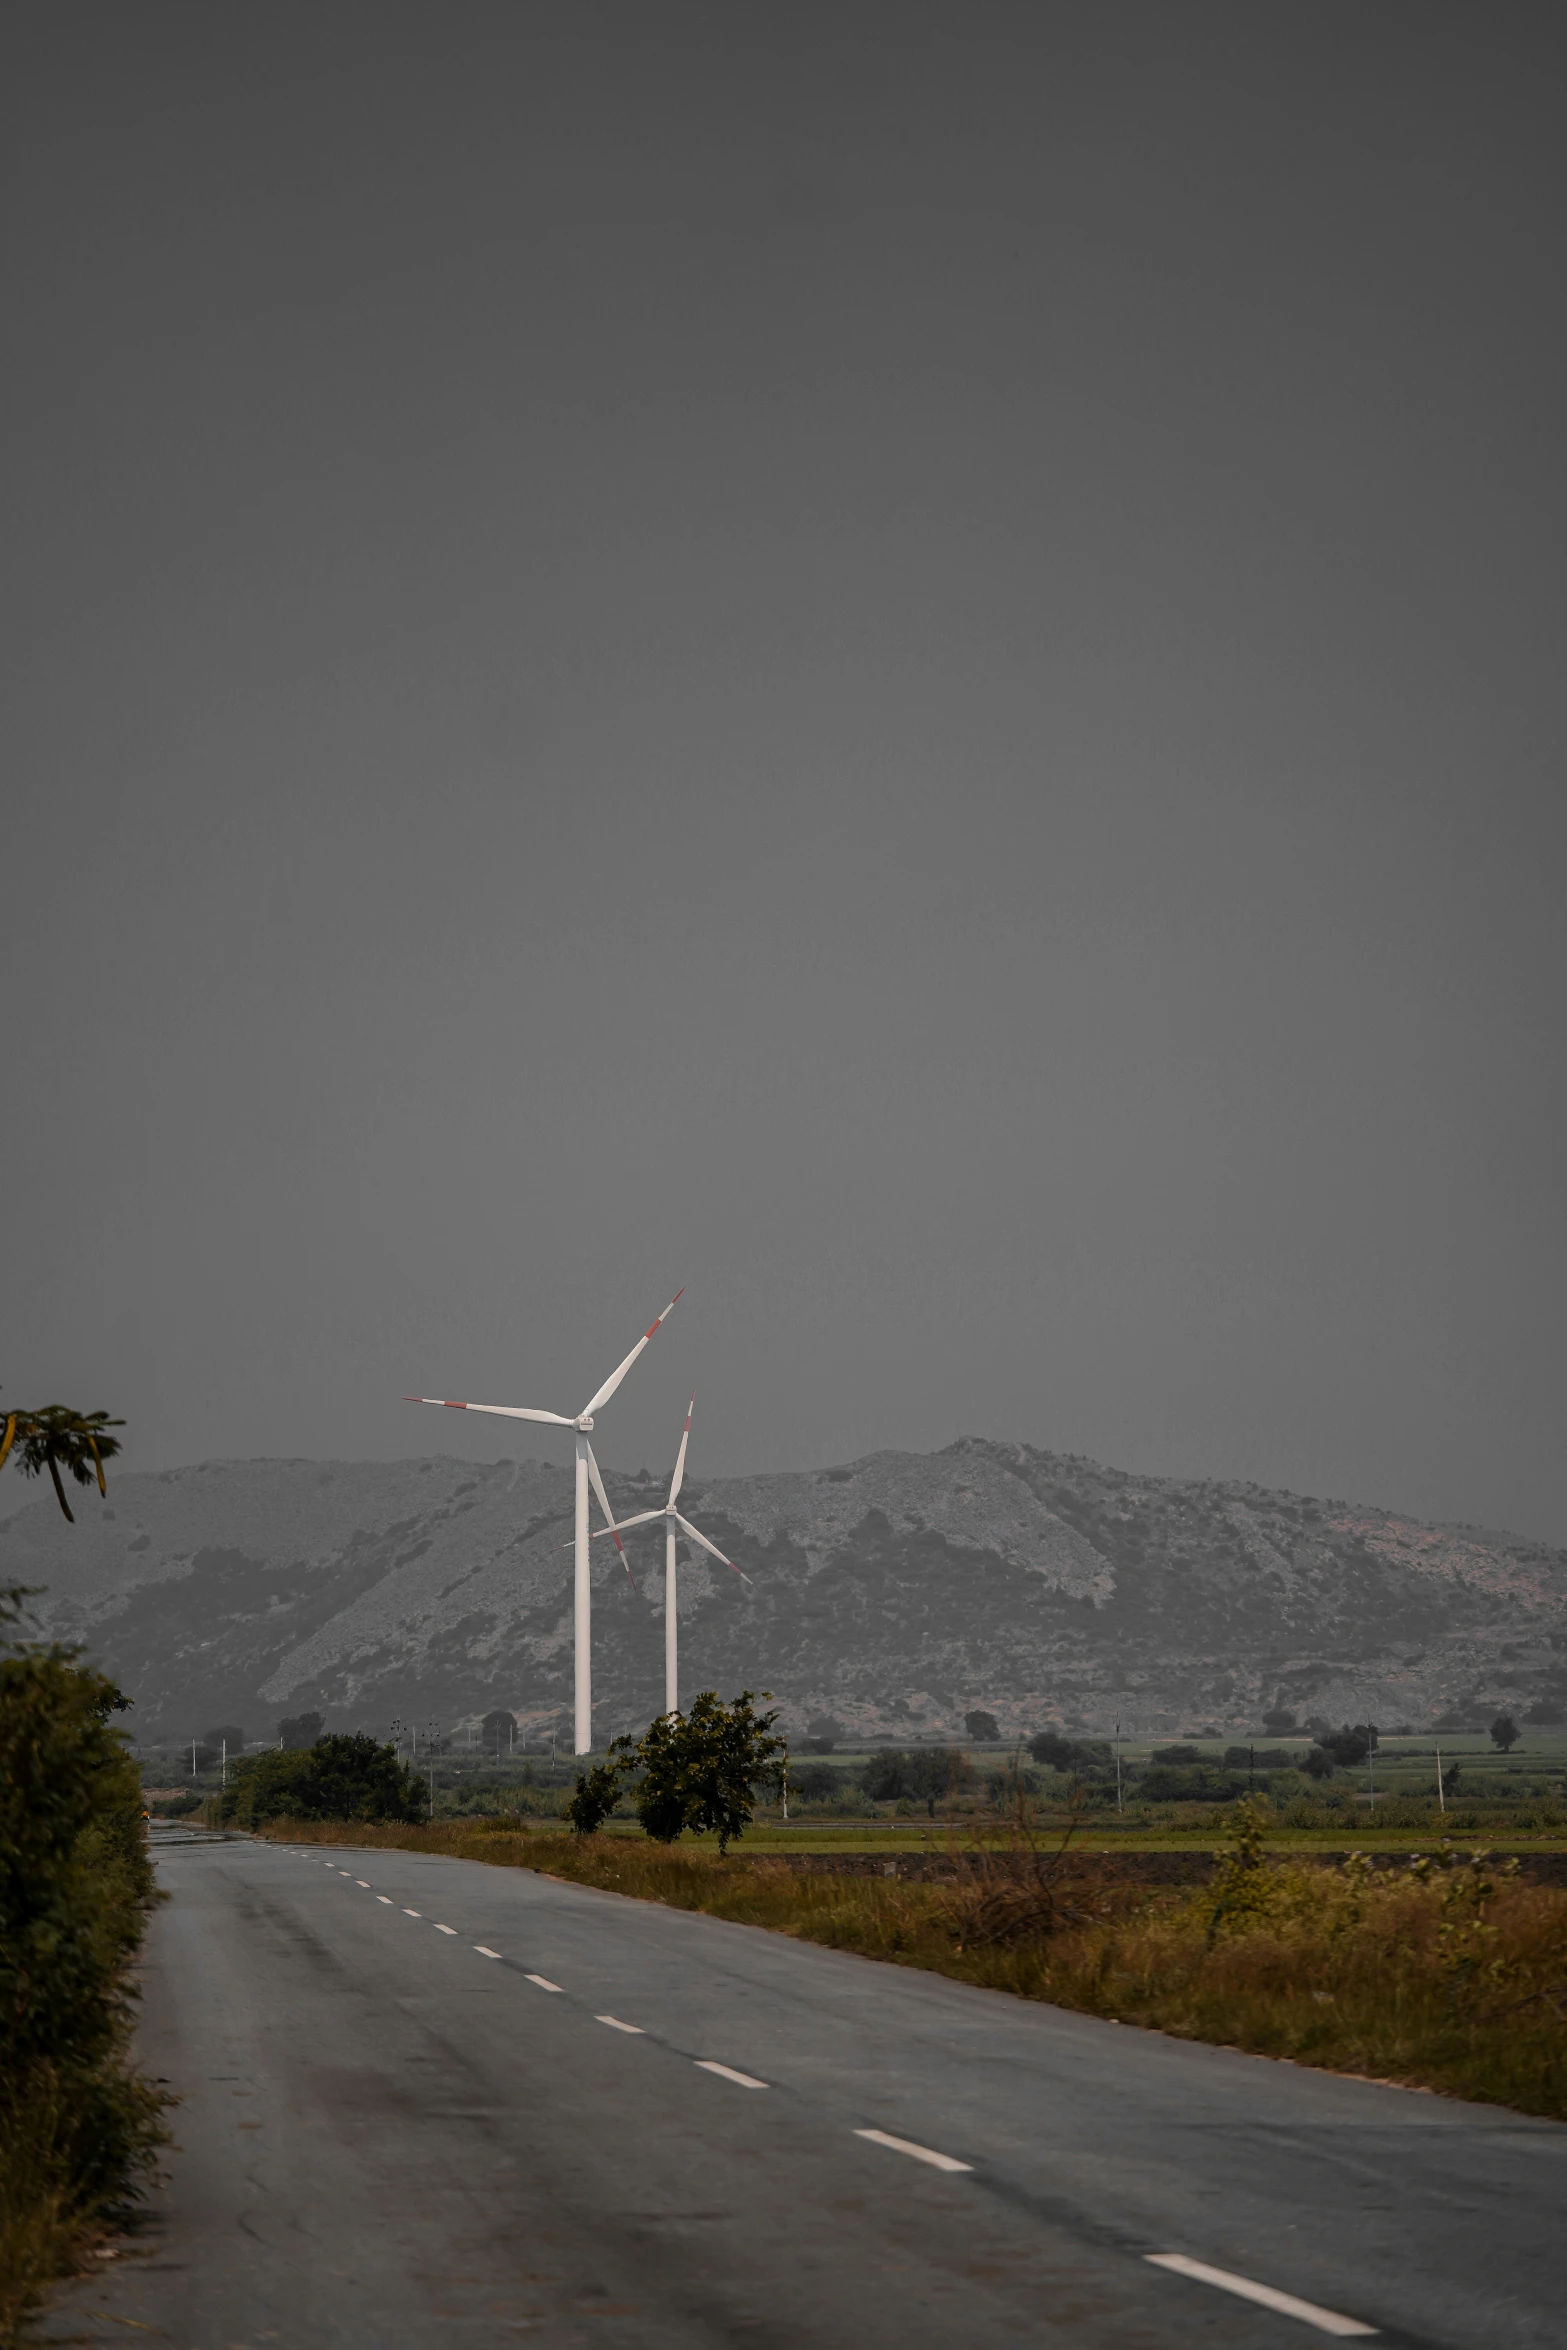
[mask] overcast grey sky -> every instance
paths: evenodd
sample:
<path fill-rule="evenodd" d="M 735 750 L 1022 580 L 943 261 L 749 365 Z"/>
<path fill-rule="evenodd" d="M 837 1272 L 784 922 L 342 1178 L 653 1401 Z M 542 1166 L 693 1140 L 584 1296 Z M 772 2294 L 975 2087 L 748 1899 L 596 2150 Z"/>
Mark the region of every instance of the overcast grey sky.
<path fill-rule="evenodd" d="M 682 1281 L 683 1304 L 600 1424 L 608 1460 L 662 1462 L 695 1382 L 699 1470 L 806 1466 L 975 1431 L 1173 1473 L 1238 1475 L 1567 1539 L 1563 1063 L 1565 21 L 1559 7 L 1497 4 L 677 5 L 45 5 L 8 10 L 5 249 L 6 1142 L 5 1395 L 122 1411 L 134 1467 L 219 1455 L 549 1451 L 550 1439 L 404 1406 L 407 1389 L 575 1409 Z"/>

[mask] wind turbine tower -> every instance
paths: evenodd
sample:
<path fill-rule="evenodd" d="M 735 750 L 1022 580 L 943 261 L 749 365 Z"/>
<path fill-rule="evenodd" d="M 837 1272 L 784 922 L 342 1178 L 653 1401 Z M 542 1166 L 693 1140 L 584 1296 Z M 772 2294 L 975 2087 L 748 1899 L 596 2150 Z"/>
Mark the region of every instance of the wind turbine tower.
<path fill-rule="evenodd" d="M 662 1517 L 665 1522 L 665 1652 L 666 1714 L 678 1712 L 677 1536 L 679 1531 L 725 1565 L 751 1589 L 751 1579 L 678 1511 L 676 1504 L 682 1485 L 695 1398 L 693 1393 L 688 1409 L 668 1497 L 662 1509 L 640 1513 L 617 1524 L 612 1520 L 594 1539 L 607 1532 L 617 1539 L 624 1532 Z"/>
<path fill-rule="evenodd" d="M 605 1530 L 616 1533 L 617 1548 L 621 1547 L 599 1468 L 589 1440 L 597 1412 L 611 1399 L 629 1370 L 683 1295 L 683 1287 L 578 1415 L 570 1416 L 536 1408 L 480 1404 L 430 1397 L 407 1397 L 403 1400 L 557 1425 L 575 1430 L 574 1722 L 576 1754 L 589 1752 L 592 1742 L 589 1481 L 608 1523 Z"/>

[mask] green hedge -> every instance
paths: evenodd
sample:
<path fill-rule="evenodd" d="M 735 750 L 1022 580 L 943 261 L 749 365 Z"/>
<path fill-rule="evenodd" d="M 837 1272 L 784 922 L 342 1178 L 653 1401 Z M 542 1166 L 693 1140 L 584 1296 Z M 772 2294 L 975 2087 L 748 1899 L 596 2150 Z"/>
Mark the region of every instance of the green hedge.
<path fill-rule="evenodd" d="M 68 2264 L 81 2231 L 133 2194 L 161 2137 L 161 2095 L 128 2062 L 133 2012 L 129 1973 L 154 1896 L 137 1771 L 110 1719 L 127 1703 L 113 1683 L 59 1647 L 22 1649 L 0 1656 L 0 2342 L 6 2342 L 47 2281 Z M 0 1595 L 0 1624 L 15 1620 L 16 1606 Z"/>

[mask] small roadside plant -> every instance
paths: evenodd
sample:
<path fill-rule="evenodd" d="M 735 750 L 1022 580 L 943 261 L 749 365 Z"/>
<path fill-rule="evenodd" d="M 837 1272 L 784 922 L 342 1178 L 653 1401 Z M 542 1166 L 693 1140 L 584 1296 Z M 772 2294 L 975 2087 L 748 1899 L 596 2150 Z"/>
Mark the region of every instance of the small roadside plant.
<path fill-rule="evenodd" d="M 1267 1816 L 1253 1798 L 1236 1804 L 1230 1845 L 1216 1877 L 1206 1935 L 1206 1947 L 1211 1951 L 1225 1927 L 1231 1930 L 1267 1914 L 1273 1905 L 1264 1851 Z"/>
<path fill-rule="evenodd" d="M 615 1742 L 609 1759 L 602 1763 L 591 1765 L 577 1777 L 575 1791 L 567 1806 L 565 1816 L 577 1835 L 594 1835 L 612 1813 L 619 1796 L 621 1779 L 626 1765 L 616 1754 L 615 1748 L 629 1746 L 630 1741 L 622 1739 Z"/>

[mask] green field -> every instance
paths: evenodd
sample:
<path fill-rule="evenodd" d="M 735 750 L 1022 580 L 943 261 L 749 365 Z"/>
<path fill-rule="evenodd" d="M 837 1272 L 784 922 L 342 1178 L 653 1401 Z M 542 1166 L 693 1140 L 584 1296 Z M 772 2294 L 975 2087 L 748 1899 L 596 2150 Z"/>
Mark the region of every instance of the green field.
<path fill-rule="evenodd" d="M 1435 1846 L 1446 1828 L 1505 1850 L 1567 1850 L 1567 1730 L 1529 1730 L 1511 1754 L 1502 1754 L 1481 1734 L 1387 1738 L 1367 1765 L 1341 1769 L 1319 1786 L 1299 1772 L 1310 1743 L 1306 1738 L 1174 1741 L 1266 1799 L 1271 1814 L 1270 1843 L 1282 1849 L 1418 1850 Z M 1139 1788 L 1156 1746 L 1145 1740 L 1123 1743 L 1120 1804 L 1112 1766 L 1097 1765 L 1074 1798 L 1071 1777 L 1032 1766 L 1025 1752 L 1004 1746 L 963 1746 L 962 1784 L 931 1818 L 923 1802 L 869 1802 L 858 1782 L 889 1754 L 887 1745 L 796 1756 L 792 1765 L 816 1799 L 795 1791 L 786 1824 L 775 1791 L 765 1792 L 746 1840 L 749 1851 L 912 1853 L 983 1844 L 1014 1829 L 1020 1799 L 1036 1834 L 1062 1834 L 1076 1814 L 1076 1839 L 1086 1851 L 1206 1850 L 1229 1833 L 1231 1804 L 1216 1800 L 1151 1802 Z M 501 1759 L 446 1755 L 421 1765 L 437 1819 L 522 1812 L 544 1830 L 555 1825 L 580 1767 L 574 1758 L 541 1756 Z M 1459 1785 L 1442 1809 L 1437 1800 L 1437 1746 L 1445 1772 L 1459 1768 Z M 605 1832 L 640 1839 L 627 1805 Z M 201 1796 L 217 1792 L 217 1772 L 181 1780 Z M 167 1765 L 148 1757 L 148 1784 L 168 1785 Z M 1224 1761 L 1244 1744 L 1246 1764 Z"/>

